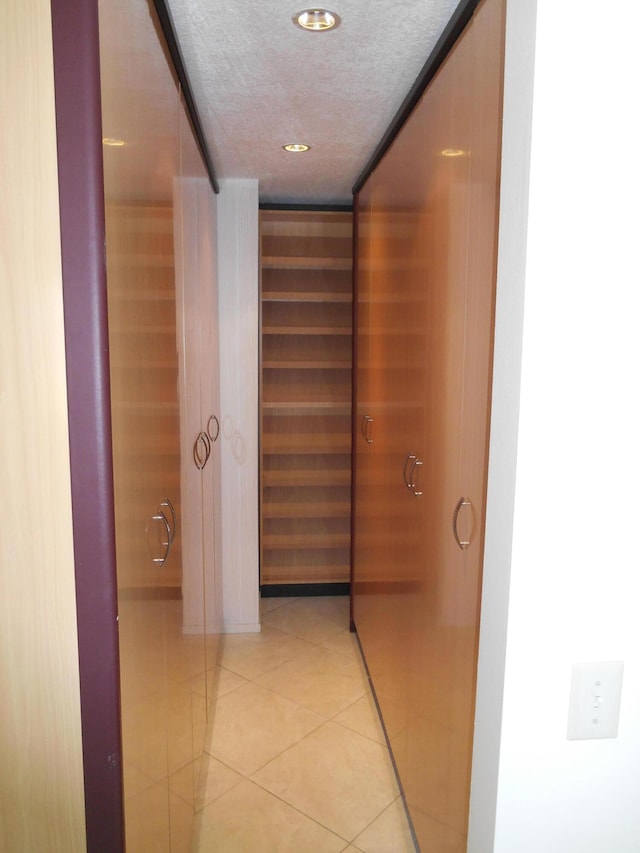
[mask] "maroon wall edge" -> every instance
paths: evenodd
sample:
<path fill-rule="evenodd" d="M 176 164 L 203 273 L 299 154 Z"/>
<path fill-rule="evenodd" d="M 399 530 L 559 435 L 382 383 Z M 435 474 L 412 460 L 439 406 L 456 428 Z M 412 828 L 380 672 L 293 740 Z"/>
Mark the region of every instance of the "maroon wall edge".
<path fill-rule="evenodd" d="M 105 238 L 97 0 L 51 0 L 54 59 L 63 284 L 68 392 L 70 457 L 77 605 L 87 846 L 90 853 L 117 853 L 124 850 L 116 583 L 105 256 Z"/>

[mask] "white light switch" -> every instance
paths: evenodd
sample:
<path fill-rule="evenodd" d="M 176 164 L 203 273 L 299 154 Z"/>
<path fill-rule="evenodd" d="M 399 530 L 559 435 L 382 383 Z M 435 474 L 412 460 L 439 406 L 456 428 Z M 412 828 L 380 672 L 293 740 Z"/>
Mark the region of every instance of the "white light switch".
<path fill-rule="evenodd" d="M 622 686 L 623 662 L 619 661 L 579 663 L 573 664 L 567 739 L 617 738 L 621 690 Z"/>

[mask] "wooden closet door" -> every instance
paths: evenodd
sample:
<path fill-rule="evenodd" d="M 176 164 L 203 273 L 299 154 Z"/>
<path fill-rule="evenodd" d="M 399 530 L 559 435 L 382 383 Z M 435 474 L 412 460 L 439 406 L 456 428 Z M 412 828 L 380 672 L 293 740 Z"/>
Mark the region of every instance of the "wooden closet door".
<path fill-rule="evenodd" d="M 423 850 L 465 851 L 466 845 L 477 654 L 489 412 L 500 123 L 503 11 L 502 0 L 485 0 L 360 195 L 369 199 L 369 221 L 386 223 L 362 249 L 368 253 L 370 267 L 375 253 L 386 292 L 382 356 L 378 364 L 370 355 L 368 383 L 382 395 L 389 473 L 376 479 L 395 534 L 393 553 L 384 556 L 378 573 L 386 579 L 375 607 L 364 605 L 357 579 L 364 570 L 356 550 L 354 572 L 354 617 L 395 756 L 417 838 Z M 406 473 L 408 453 L 421 461 L 408 486 L 396 487 Z M 360 522 L 360 509 L 356 500 L 356 531 Z"/>
<path fill-rule="evenodd" d="M 479 10 L 431 85 L 421 107 L 425 153 L 430 165 L 424 209 L 425 280 L 428 310 L 426 413 L 426 482 L 424 509 L 425 572 L 421 607 L 422 629 L 415 632 L 412 711 L 408 739 L 409 769 L 405 781 L 405 792 L 418 838 L 425 849 L 466 850 L 478 639 L 491 370 L 500 123 L 503 3 L 487 0 Z"/>
<path fill-rule="evenodd" d="M 181 178 L 198 181 L 190 172 L 190 131 L 152 7 L 142 0 L 124 5 L 100 2 L 100 39 L 103 135 L 122 144 L 104 145 L 104 171 L 107 227 L 106 246 L 115 502 L 125 826 L 127 851 L 187 849 L 206 720 L 203 552 L 200 535 L 194 557 L 192 533 L 181 501 L 185 457 L 181 444 L 187 425 L 178 387 L 186 380 L 177 354 L 185 340 L 198 347 L 201 342 L 184 321 L 183 296 L 198 283 L 198 192 L 188 206 L 179 194 Z M 202 532 L 202 492 L 189 519 Z M 190 379 L 189 395 L 199 411 L 200 384 Z M 193 609 L 199 613 L 195 634 L 187 634 Z"/>

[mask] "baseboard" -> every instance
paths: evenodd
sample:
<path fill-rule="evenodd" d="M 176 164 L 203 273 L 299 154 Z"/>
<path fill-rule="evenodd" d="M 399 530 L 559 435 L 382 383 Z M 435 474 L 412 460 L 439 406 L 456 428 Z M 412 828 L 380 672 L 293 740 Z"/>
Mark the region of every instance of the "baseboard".
<path fill-rule="evenodd" d="M 350 582 L 342 583 L 320 583 L 286 584 L 266 584 L 261 586 L 260 591 L 261 598 L 283 597 L 328 596 L 345 596 L 350 594 Z"/>

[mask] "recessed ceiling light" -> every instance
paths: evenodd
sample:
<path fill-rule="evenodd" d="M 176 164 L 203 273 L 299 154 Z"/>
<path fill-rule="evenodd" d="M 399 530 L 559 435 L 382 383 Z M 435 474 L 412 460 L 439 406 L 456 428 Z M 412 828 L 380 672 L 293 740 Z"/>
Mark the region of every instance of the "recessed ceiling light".
<path fill-rule="evenodd" d="M 118 138 L 106 137 L 101 140 L 105 146 L 114 147 L 122 147 L 125 145 L 125 141 Z"/>
<path fill-rule="evenodd" d="M 288 152 L 297 153 L 301 153 L 310 150 L 310 146 L 306 144 L 302 143 L 291 143 L 283 146 L 284 150 Z"/>
<path fill-rule="evenodd" d="M 463 156 L 466 152 L 462 149 L 452 148 L 448 148 L 441 151 L 441 155 L 445 157 L 458 157 Z"/>
<path fill-rule="evenodd" d="M 334 12 L 323 9 L 307 9 L 296 14 L 293 18 L 295 24 L 300 27 L 306 30 L 316 32 L 320 32 L 329 30 L 338 26 L 340 22 L 340 17 Z"/>

